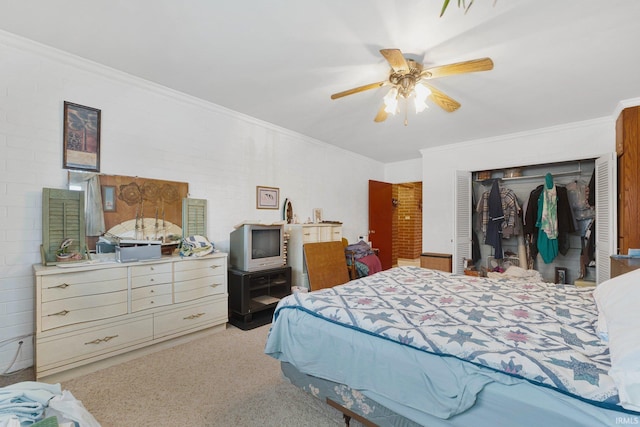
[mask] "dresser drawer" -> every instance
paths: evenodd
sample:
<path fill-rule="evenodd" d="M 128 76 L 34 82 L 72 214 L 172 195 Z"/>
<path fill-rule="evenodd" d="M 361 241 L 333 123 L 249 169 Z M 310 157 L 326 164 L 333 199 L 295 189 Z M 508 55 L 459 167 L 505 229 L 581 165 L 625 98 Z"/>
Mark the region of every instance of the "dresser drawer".
<path fill-rule="evenodd" d="M 213 275 L 222 274 L 226 275 L 226 258 L 222 257 L 216 258 L 194 259 L 187 259 L 174 263 L 174 280 L 177 281 L 193 278 L 195 273 L 199 277 L 203 276 L 202 272 L 207 272 L 209 273 L 204 275 Z M 193 272 L 198 270 L 198 274 Z"/>
<path fill-rule="evenodd" d="M 164 283 L 166 284 L 161 284 L 133 289 L 132 288 L 131 295 L 132 301 L 136 300 L 155 296 L 166 295 L 171 295 L 172 289 L 171 283 Z"/>
<path fill-rule="evenodd" d="M 342 241 L 342 227 L 340 226 L 332 226 L 331 229 L 331 241 Z"/>
<path fill-rule="evenodd" d="M 227 279 L 227 275 L 215 275 L 217 276 L 204 277 L 191 280 L 187 280 L 174 283 L 174 299 L 175 303 L 185 302 L 204 297 L 226 293 L 227 289 L 226 283 Z"/>
<path fill-rule="evenodd" d="M 40 313 L 41 317 L 42 330 L 46 330 L 69 325 L 82 322 L 88 322 L 117 316 L 127 314 L 127 291 L 125 290 L 103 294 L 69 298 L 47 302 L 42 304 Z"/>
<path fill-rule="evenodd" d="M 65 284 L 69 285 L 76 284 L 97 282 L 101 282 L 106 280 L 123 279 L 127 279 L 127 269 L 122 267 L 117 268 L 113 268 L 99 269 L 87 271 L 70 273 L 43 275 L 42 278 L 42 284 L 43 288 L 47 288 Z"/>
<path fill-rule="evenodd" d="M 38 370 L 71 363 L 88 358 L 111 352 L 125 347 L 152 340 L 153 334 L 153 318 L 149 315 L 126 322 L 121 322 L 103 327 L 77 332 L 73 335 L 67 334 L 37 340 L 36 349 Z"/>
<path fill-rule="evenodd" d="M 302 232 L 302 239 L 303 243 L 310 243 L 319 242 L 320 240 L 320 232 L 318 228 L 319 227 L 313 226 L 311 227 L 303 227 Z"/>
<path fill-rule="evenodd" d="M 168 305 L 172 304 L 172 294 L 166 295 L 160 295 L 137 299 L 132 301 L 131 306 L 132 312 L 137 312 L 142 310 L 154 308 Z"/>
<path fill-rule="evenodd" d="M 342 236 L 341 233 L 341 227 L 325 226 L 321 226 L 323 227 L 319 227 L 320 231 L 320 237 L 319 241 L 323 242 L 334 241 L 340 241 Z"/>
<path fill-rule="evenodd" d="M 74 297 L 93 295 L 123 290 L 127 290 L 127 278 L 126 269 L 118 268 L 104 269 L 87 272 L 42 276 L 41 296 L 42 302 L 46 302 L 56 300 Z"/>
<path fill-rule="evenodd" d="M 171 273 L 172 271 L 172 264 L 168 262 L 166 263 L 157 263 L 141 265 L 131 266 L 131 276 L 134 277 L 149 275 Z"/>
<path fill-rule="evenodd" d="M 172 287 L 170 282 L 166 284 L 163 284 L 132 289 L 131 297 L 132 299 L 131 306 L 132 312 L 136 312 L 142 310 L 166 305 L 170 305 L 173 301 L 172 294 Z"/>
<path fill-rule="evenodd" d="M 221 323 L 226 323 L 228 316 L 227 298 L 222 297 L 215 299 L 211 299 L 205 303 L 199 304 L 169 312 L 154 315 L 154 338 L 158 338 L 164 336 L 192 329 L 194 330 L 215 325 Z"/>
<path fill-rule="evenodd" d="M 140 276 L 131 276 L 131 284 L 132 288 L 136 288 L 141 287 L 158 284 L 169 283 L 169 285 L 172 281 L 172 272 L 162 273 L 152 274 Z"/>
<path fill-rule="evenodd" d="M 226 275 L 226 271 L 222 268 L 216 267 L 210 267 L 188 270 L 175 273 L 175 282 L 179 282 L 189 280 L 211 277 L 221 276 Z"/>

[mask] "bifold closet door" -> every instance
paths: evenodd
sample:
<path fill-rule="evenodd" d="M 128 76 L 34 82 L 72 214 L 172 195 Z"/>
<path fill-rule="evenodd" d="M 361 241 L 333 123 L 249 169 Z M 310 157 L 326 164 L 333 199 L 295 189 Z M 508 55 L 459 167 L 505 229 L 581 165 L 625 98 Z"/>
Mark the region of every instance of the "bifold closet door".
<path fill-rule="evenodd" d="M 596 239 L 596 275 L 597 283 L 601 283 L 611 277 L 610 264 L 610 256 L 616 253 L 616 244 L 617 240 L 616 231 L 617 205 L 614 197 L 617 193 L 615 189 L 616 167 L 615 153 L 611 153 L 596 159 L 595 171 L 596 203 L 596 221 L 595 225 Z"/>
<path fill-rule="evenodd" d="M 471 224 L 472 220 L 472 196 L 471 173 L 467 171 L 456 171 L 455 177 L 456 181 L 454 199 L 455 205 L 455 226 L 454 235 L 455 241 L 452 265 L 454 273 L 458 273 L 462 274 L 464 271 L 464 259 L 470 259 L 472 255 L 472 228 Z"/>

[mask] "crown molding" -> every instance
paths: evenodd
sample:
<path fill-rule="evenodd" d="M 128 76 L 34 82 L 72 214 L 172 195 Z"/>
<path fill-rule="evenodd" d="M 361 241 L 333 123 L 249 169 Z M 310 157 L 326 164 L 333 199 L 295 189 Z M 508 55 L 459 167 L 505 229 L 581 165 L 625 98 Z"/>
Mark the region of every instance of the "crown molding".
<path fill-rule="evenodd" d="M 288 136 L 309 143 L 340 151 L 360 161 L 364 159 L 377 163 L 382 163 L 357 153 L 340 148 L 325 142 L 277 125 L 256 118 L 185 93 L 167 87 L 76 55 L 17 35 L 0 29 L 0 44 L 8 48 L 30 53 L 90 73 L 98 75 L 106 79 L 129 85 L 184 103 L 192 105 L 214 113 L 219 114 L 276 132 L 283 136 Z"/>

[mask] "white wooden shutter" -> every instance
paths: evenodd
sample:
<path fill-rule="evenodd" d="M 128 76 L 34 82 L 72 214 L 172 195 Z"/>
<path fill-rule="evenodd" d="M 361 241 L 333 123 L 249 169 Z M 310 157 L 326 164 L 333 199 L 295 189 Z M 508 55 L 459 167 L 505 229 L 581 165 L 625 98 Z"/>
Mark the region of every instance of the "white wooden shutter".
<path fill-rule="evenodd" d="M 42 239 L 43 263 L 49 264 L 56 262 L 56 251 L 65 239 L 74 239 L 69 249 L 72 252 L 78 252 L 84 256 L 86 251 L 85 230 L 84 192 L 60 189 L 42 188 Z"/>
<path fill-rule="evenodd" d="M 452 265 L 454 273 L 464 273 L 464 267 L 463 263 L 465 258 L 470 259 L 472 255 L 472 229 L 471 224 L 472 220 L 471 173 L 467 171 L 456 171 L 456 181 L 454 199 L 455 202 L 454 249 Z"/>
<path fill-rule="evenodd" d="M 182 217 L 183 225 L 183 237 L 198 235 L 200 236 L 207 237 L 207 200 L 203 199 L 183 198 L 183 205 Z"/>
<path fill-rule="evenodd" d="M 617 194 L 615 186 L 616 169 L 616 161 L 614 153 L 610 153 L 597 159 L 595 165 L 596 209 L 596 222 L 595 226 L 596 238 L 596 275 L 597 283 L 601 283 L 610 278 L 610 256 L 616 252 L 616 224 L 617 212 L 615 196 Z"/>

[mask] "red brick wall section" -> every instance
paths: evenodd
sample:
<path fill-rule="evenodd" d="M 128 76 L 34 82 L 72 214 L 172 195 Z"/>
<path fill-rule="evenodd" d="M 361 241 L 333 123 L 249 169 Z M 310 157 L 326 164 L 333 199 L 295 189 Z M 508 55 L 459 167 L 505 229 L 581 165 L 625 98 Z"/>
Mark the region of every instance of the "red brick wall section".
<path fill-rule="evenodd" d="M 395 248 L 397 248 L 397 257 L 407 259 L 416 259 L 420 257 L 422 246 L 422 182 L 396 184 L 397 190 L 397 197 L 398 203 L 395 217 L 398 225 L 393 229 L 397 231 L 397 236 L 394 236 Z"/>

